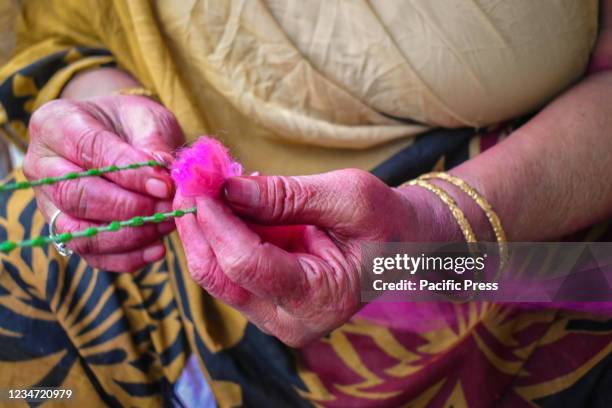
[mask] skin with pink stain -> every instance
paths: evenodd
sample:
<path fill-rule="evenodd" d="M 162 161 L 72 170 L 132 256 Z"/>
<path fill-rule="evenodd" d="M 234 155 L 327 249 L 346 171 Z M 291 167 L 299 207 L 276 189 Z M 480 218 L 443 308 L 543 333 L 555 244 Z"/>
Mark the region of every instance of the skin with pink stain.
<path fill-rule="evenodd" d="M 109 69 L 87 72 L 76 78 L 65 88 L 62 99 L 48 103 L 34 112 L 29 125 L 30 142 L 23 166 L 24 174 L 30 179 L 58 176 L 69 172 L 112 165 L 119 165 L 154 159 L 169 163 L 173 161 L 172 152 L 184 142 L 183 134 L 173 114 L 152 99 L 139 96 L 104 95 L 113 89 L 138 85 L 136 81 L 121 71 Z M 142 167 L 141 169 L 109 174 L 102 178 L 95 177 L 68 181 L 35 189 L 38 207 L 48 221 L 57 209 L 62 211 L 56 222 L 57 232 L 73 231 L 135 216 L 171 210 L 171 201 L 174 196 L 174 185 L 167 170 Z M 85 258 L 90 265 L 115 271 L 132 271 L 165 257 L 165 248 L 160 239 L 175 229 L 173 221 L 134 229 L 125 229 L 113 234 L 100 234 L 89 239 L 78 239 L 67 245 Z"/>
<path fill-rule="evenodd" d="M 359 309 L 358 249 L 362 241 L 462 241 L 462 236 L 447 208 L 434 195 L 417 187 L 393 189 L 361 170 L 341 170 L 330 173 L 299 177 L 259 176 L 232 177 L 226 183 L 223 196 L 194 198 L 176 194 L 174 205 L 181 208 L 197 205 L 198 215 L 188 215 L 177 221 L 192 276 L 207 291 L 243 312 L 254 324 L 292 346 L 301 346 L 342 324 Z M 498 212 L 510 241 L 531 241 L 554 239 L 612 216 L 612 57 L 611 0 L 602 4 L 603 23 L 589 75 L 552 101 L 528 122 L 501 143 L 450 171 L 478 189 Z M 130 76 L 116 69 L 99 69 L 76 76 L 63 94 L 72 102 L 54 102 L 39 109 L 33 116 L 29 127 L 32 140 L 24 168 L 29 179 L 51 176 L 87 167 L 124 163 L 153 157 L 153 151 L 166 154 L 181 143 L 180 131 L 171 114 L 157 103 L 141 97 L 112 96 L 97 98 L 135 82 Z M 101 179 L 85 179 L 71 187 L 64 183 L 37 191 L 37 201 L 47 220 L 57 207 L 66 213 L 59 219 L 59 232 L 110 219 L 121 219 L 163 208 L 171 197 L 169 174 L 145 169 Z M 102 234 L 90 244 L 74 248 L 95 266 L 121 271 L 131 270 L 163 256 L 163 248 L 154 242 L 167 231 L 147 227 L 107 239 Z M 481 240 L 495 240 L 487 220 L 473 201 L 452 186 L 436 181 L 457 200 Z"/>
<path fill-rule="evenodd" d="M 183 243 L 192 277 L 210 293 L 241 311 L 261 329 L 276 336 L 288 345 L 299 346 L 334 328 L 341 322 L 351 317 L 359 307 L 360 274 L 359 269 L 359 250 L 362 241 L 400 241 L 416 239 L 421 231 L 415 223 L 417 215 L 413 206 L 403 195 L 367 173 L 359 170 L 345 170 L 314 176 L 288 178 L 271 176 L 240 177 L 230 178 L 226 184 L 225 197 L 185 197 L 178 190 L 174 207 L 181 208 L 197 205 L 197 215 L 189 214 L 177 220 L 177 227 Z M 360 197 L 352 201 L 346 197 Z"/>

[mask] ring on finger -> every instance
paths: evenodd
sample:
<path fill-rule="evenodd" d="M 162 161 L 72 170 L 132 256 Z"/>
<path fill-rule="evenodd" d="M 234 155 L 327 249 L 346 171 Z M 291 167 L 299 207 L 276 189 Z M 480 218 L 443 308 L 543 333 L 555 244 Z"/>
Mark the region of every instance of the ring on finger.
<path fill-rule="evenodd" d="M 71 256 L 74 252 L 70 249 L 62 242 L 54 241 L 53 244 L 57 251 L 61 256 L 67 257 Z M 57 209 L 54 213 L 51 218 L 50 225 L 49 230 L 50 228 L 50 234 L 51 238 L 55 238 L 59 236 L 56 232 L 56 222 L 60 214 L 62 214 L 61 210 Z"/>

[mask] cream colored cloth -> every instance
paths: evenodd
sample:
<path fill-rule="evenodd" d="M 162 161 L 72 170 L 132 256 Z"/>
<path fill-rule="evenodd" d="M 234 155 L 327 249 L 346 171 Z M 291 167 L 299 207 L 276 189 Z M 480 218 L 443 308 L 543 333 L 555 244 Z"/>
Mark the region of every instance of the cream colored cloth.
<path fill-rule="evenodd" d="M 298 0 L 196 0 L 178 8 L 173 0 L 155 2 L 160 26 L 189 84 L 195 89 L 205 89 L 211 86 L 244 115 L 273 133 L 275 137 L 295 142 L 328 147 L 367 148 L 424 131 L 422 126 L 403 123 L 391 117 L 416 121 L 431 126 L 457 127 L 466 126 L 481 127 L 526 113 L 547 102 L 579 77 L 585 69 L 597 32 L 597 1 L 551 0 L 474 1 L 456 0 L 378 0 L 374 1 Z"/>
<path fill-rule="evenodd" d="M 176 114 L 189 139 L 203 133 L 216 133 L 248 168 L 270 173 L 311 173 L 342 167 L 370 168 L 410 142 L 410 137 L 432 127 L 482 127 L 526 113 L 546 103 L 579 78 L 586 66 L 597 32 L 597 0 L 371 0 L 160 0 L 152 2 L 141 0 L 26 0 L 18 47 L 26 54 L 29 46 L 54 39 L 56 43 L 105 47 L 115 55 L 118 63 L 159 94 L 163 103 Z"/>

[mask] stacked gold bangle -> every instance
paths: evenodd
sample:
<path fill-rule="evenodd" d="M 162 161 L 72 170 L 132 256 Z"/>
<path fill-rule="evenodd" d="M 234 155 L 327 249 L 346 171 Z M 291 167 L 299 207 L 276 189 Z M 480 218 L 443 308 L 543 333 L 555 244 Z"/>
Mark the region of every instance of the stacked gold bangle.
<path fill-rule="evenodd" d="M 499 271 L 501 272 L 507 261 L 508 255 L 507 240 L 506 235 L 499 217 L 490 204 L 478 191 L 462 179 L 443 172 L 431 172 L 423 175 L 400 186 L 411 185 L 417 185 L 430 191 L 439 197 L 448 207 L 452 215 L 455 219 L 461 230 L 466 242 L 471 243 L 477 242 L 477 239 L 471 226 L 464 213 L 450 195 L 441 188 L 427 181 L 433 179 L 438 179 L 449 183 L 455 186 L 470 197 L 482 210 L 485 214 L 495 235 L 499 247 L 500 257 L 500 266 Z"/>
<path fill-rule="evenodd" d="M 445 191 L 441 188 L 424 180 L 424 179 L 418 179 L 412 180 L 402 185 L 417 185 L 430 191 L 439 197 L 442 202 L 447 205 L 453 217 L 457 222 L 467 243 L 472 243 L 478 242 L 476 236 L 471 226 L 462 210 L 459 207 L 453 198 Z"/>

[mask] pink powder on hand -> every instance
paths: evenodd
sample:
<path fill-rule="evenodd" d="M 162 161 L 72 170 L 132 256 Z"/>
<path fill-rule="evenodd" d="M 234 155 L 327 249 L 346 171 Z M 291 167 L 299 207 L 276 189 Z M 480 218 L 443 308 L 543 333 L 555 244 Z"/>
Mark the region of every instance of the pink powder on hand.
<path fill-rule="evenodd" d="M 177 158 L 171 167 L 171 175 L 181 193 L 185 196 L 200 196 L 204 195 L 213 196 L 218 195 L 221 188 L 227 178 L 241 175 L 243 171 L 242 166 L 232 159 L 227 148 L 217 140 L 203 135 L 191 146 L 179 151 Z"/>

